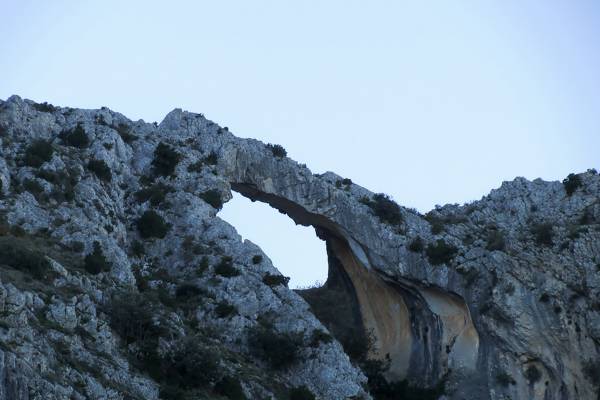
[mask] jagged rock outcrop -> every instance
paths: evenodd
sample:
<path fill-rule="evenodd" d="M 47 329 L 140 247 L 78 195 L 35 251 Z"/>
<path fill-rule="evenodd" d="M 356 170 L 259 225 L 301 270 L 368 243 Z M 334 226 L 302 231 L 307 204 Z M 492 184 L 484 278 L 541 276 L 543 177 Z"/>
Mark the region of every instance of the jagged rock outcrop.
<path fill-rule="evenodd" d="M 266 254 L 249 241 L 242 242 L 236 230 L 216 215 L 223 202 L 230 199 L 232 189 L 253 200 L 266 202 L 300 224 L 314 226 L 336 264 L 323 291 L 336 282 L 347 291 L 362 330 L 373 336 L 370 358 L 389 359 L 388 381 L 404 380 L 417 387 L 445 387 L 445 397 L 453 399 L 595 399 L 599 389 L 600 302 L 600 177 L 593 171 L 571 177 L 567 184 L 517 178 L 472 204 L 440 206 L 423 217 L 332 173 L 314 175 L 307 167 L 285 157 L 283 149 L 249 139 L 240 139 L 198 114 L 174 110 L 158 125 L 130 121 L 109 109 L 82 110 L 39 104 L 13 96 L 0 104 L 0 213 L 4 220 L 0 252 L 11 253 L 2 259 L 0 341 L 2 345 L 0 398 L 176 398 L 183 395 L 232 398 L 286 398 L 290 391 L 303 386 L 322 399 L 369 398 L 367 378 L 315 317 L 302 297 L 287 288 Z M 22 255 L 43 254 L 45 262 L 19 264 L 12 261 Z M 190 365 L 213 365 L 198 376 L 189 377 Z"/>

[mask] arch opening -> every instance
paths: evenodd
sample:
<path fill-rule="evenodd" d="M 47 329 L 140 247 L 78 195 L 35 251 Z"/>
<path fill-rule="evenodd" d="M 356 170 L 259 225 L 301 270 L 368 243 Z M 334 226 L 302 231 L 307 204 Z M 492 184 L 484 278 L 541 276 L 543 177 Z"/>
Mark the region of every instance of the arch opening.
<path fill-rule="evenodd" d="M 450 370 L 457 369 L 475 370 L 479 346 L 479 338 L 472 322 L 468 308 L 460 296 L 429 285 L 397 278 L 392 281 L 384 274 L 378 273 L 371 264 L 368 249 L 364 249 L 344 229 L 323 215 L 312 213 L 300 205 L 281 196 L 259 190 L 254 184 L 242 183 L 231 183 L 232 190 L 254 201 L 260 201 L 288 216 L 299 225 L 314 227 L 317 236 L 326 242 L 327 258 L 327 279 L 323 285 L 305 290 L 296 290 L 310 305 L 315 315 L 343 345 L 346 353 L 356 361 L 371 359 L 387 361 L 386 378 L 391 381 L 407 380 L 422 387 L 435 387 L 441 384 Z"/>
<path fill-rule="evenodd" d="M 290 223 L 290 219 L 285 215 L 273 212 L 273 208 L 269 204 L 261 202 L 255 202 L 233 190 L 233 198 L 224 205 L 223 209 L 219 212 L 219 216 L 233 225 L 244 240 L 248 239 L 262 248 L 265 253 L 270 257 L 273 264 L 284 275 L 290 277 L 289 285 L 292 289 L 321 286 L 327 278 L 327 267 L 328 263 L 323 241 L 315 235 L 313 227 Z"/>

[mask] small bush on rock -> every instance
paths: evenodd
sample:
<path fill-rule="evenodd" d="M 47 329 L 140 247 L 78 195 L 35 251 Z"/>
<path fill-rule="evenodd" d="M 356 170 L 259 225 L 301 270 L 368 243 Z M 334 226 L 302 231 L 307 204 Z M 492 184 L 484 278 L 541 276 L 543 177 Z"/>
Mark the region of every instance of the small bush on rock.
<path fill-rule="evenodd" d="M 40 112 L 52 113 L 52 112 L 56 111 L 56 107 L 51 104 L 47 102 L 42 102 L 44 103 L 34 103 L 33 106 L 34 109 Z"/>
<path fill-rule="evenodd" d="M 135 194 L 136 200 L 141 204 L 149 200 L 152 206 L 156 207 L 163 203 L 168 193 L 174 192 L 174 188 L 172 186 L 166 185 L 162 183 L 157 183 L 147 188 L 139 190 Z"/>
<path fill-rule="evenodd" d="M 541 223 L 533 224 L 530 229 L 533 235 L 535 240 L 538 245 L 552 246 L 553 244 L 554 233 L 553 228 L 553 223 Z"/>
<path fill-rule="evenodd" d="M 253 264 L 257 264 L 261 263 L 263 259 L 262 255 L 256 255 L 252 257 L 252 262 Z"/>
<path fill-rule="evenodd" d="M 27 147 L 25 151 L 24 161 L 25 165 L 36 168 L 39 168 L 43 164 L 51 160 L 53 155 L 54 150 L 51 143 L 45 140 L 36 140 Z"/>
<path fill-rule="evenodd" d="M 215 308 L 215 314 L 220 318 L 226 318 L 237 314 L 237 308 L 233 305 L 225 301 L 220 301 Z"/>
<path fill-rule="evenodd" d="M 89 170 L 95 174 L 99 179 L 105 182 L 110 182 L 112 179 L 112 174 L 111 170 L 108 166 L 104 160 L 97 160 L 93 159 L 89 161 L 87 166 Z"/>
<path fill-rule="evenodd" d="M 490 251 L 500 250 L 500 251 L 504 250 L 506 245 L 506 241 L 503 232 L 499 230 L 494 229 L 490 230 L 487 236 L 487 242 L 486 249 Z"/>
<path fill-rule="evenodd" d="M 227 278 L 234 277 L 240 275 L 240 271 L 233 266 L 232 258 L 228 256 L 224 256 L 219 263 L 215 267 L 215 273 L 219 275 Z"/>
<path fill-rule="evenodd" d="M 536 366 L 532 365 L 526 369 L 526 370 L 524 374 L 525 377 L 529 382 L 531 384 L 538 382 L 541 379 L 542 375 L 538 368 Z"/>
<path fill-rule="evenodd" d="M 284 147 L 278 144 L 267 144 L 267 148 L 270 149 L 273 155 L 274 156 L 278 158 L 283 158 L 287 156 L 287 152 Z"/>
<path fill-rule="evenodd" d="M 175 169 L 181 158 L 181 155 L 177 152 L 170 146 L 162 142 L 159 143 L 154 152 L 154 158 L 152 162 L 152 165 L 156 174 L 167 177 L 173 175 L 175 171 Z"/>
<path fill-rule="evenodd" d="M 28 274 L 37 279 L 43 279 L 51 269 L 50 263 L 43 254 L 34 249 L 22 239 L 17 239 L 10 237 L 2 237 L 0 240 L 0 264 L 3 264 Z"/>
<path fill-rule="evenodd" d="M 207 203 L 218 210 L 222 210 L 223 203 L 220 192 L 219 191 L 214 189 L 209 189 L 211 190 L 206 191 L 201 194 L 200 195 L 200 199 L 201 198 Z"/>
<path fill-rule="evenodd" d="M 292 388 L 289 393 L 289 396 L 290 400 L 316 400 L 316 398 L 312 392 L 305 386 L 299 386 L 301 387 Z"/>
<path fill-rule="evenodd" d="M 448 244 L 442 239 L 438 239 L 435 244 L 429 244 L 426 249 L 426 254 L 429 260 L 432 265 L 438 265 L 448 263 L 452 260 L 457 252 L 457 248 L 452 245 Z"/>
<path fill-rule="evenodd" d="M 290 278 L 282 275 L 278 275 L 268 274 L 262 278 L 263 283 L 271 287 L 275 286 L 282 285 L 287 287 Z"/>
<path fill-rule="evenodd" d="M 138 139 L 138 137 L 133 134 L 130 133 L 131 128 L 126 124 L 124 123 L 119 123 L 117 127 L 113 126 L 112 128 L 115 129 L 121 138 L 126 144 L 130 144 L 134 141 Z"/>
<path fill-rule="evenodd" d="M 379 217 L 382 221 L 391 225 L 399 225 L 403 223 L 403 218 L 400 206 L 392 200 L 388 195 L 381 193 L 374 195 L 372 200 L 364 197 L 360 200 L 362 203 L 370 207 L 374 214 Z"/>
<path fill-rule="evenodd" d="M 108 262 L 103 253 L 99 242 L 95 241 L 93 245 L 93 251 L 84 258 L 84 267 L 87 272 L 95 275 L 101 272 L 105 272 L 110 271 L 112 265 Z"/>
<path fill-rule="evenodd" d="M 239 379 L 229 376 L 224 376 L 220 381 L 215 384 L 214 391 L 218 394 L 224 396 L 230 400 L 247 400 L 242 387 L 240 383 Z"/>
<path fill-rule="evenodd" d="M 249 332 L 249 343 L 256 355 L 268 363 L 274 369 L 280 370 L 289 367 L 298 361 L 300 356 L 300 350 L 302 346 L 301 335 L 288 333 L 280 333 L 275 331 L 271 325 L 259 325 Z"/>
<path fill-rule="evenodd" d="M 576 190 L 582 186 L 582 182 L 580 176 L 575 174 L 571 173 L 562 182 L 564 187 L 567 194 L 567 196 L 571 196 Z"/>
<path fill-rule="evenodd" d="M 417 236 L 416 238 L 411 241 L 408 247 L 410 251 L 419 253 L 423 251 L 424 249 L 424 243 L 421 237 Z"/>
<path fill-rule="evenodd" d="M 170 229 L 170 225 L 166 223 L 164 219 L 157 213 L 154 211 L 150 210 L 144 212 L 137 222 L 137 227 L 141 237 L 145 239 L 150 238 L 157 238 L 161 239 L 164 238 Z"/>
<path fill-rule="evenodd" d="M 90 141 L 82 125 L 77 123 L 77 126 L 70 130 L 63 131 L 60 136 L 63 141 L 65 145 L 81 149 L 89 147 Z"/>

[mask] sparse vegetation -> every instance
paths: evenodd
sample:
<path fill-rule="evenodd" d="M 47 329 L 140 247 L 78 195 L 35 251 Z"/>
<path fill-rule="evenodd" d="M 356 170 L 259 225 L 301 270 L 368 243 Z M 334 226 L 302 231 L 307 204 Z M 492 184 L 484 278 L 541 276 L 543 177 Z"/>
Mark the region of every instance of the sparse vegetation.
<path fill-rule="evenodd" d="M 154 211 L 150 210 L 144 212 L 137 222 L 137 227 L 141 237 L 145 239 L 150 238 L 157 238 L 161 239 L 164 238 L 170 229 L 170 225 L 166 223 L 164 219 L 157 213 Z"/>
<path fill-rule="evenodd" d="M 7 236 L 5 237 L 0 237 L 0 264 L 3 264 L 30 275 L 34 278 L 39 279 L 43 279 L 51 269 L 50 263 L 44 254 L 33 248 L 26 240 Z"/>
<path fill-rule="evenodd" d="M 188 167 L 188 171 L 191 172 L 201 172 L 203 166 L 208 165 L 217 165 L 218 161 L 218 157 L 216 153 L 212 150 L 207 156 L 200 160 L 196 162 L 189 165 Z"/>
<path fill-rule="evenodd" d="M 271 287 L 275 286 L 282 285 L 287 287 L 290 278 L 282 275 L 276 275 L 268 273 L 262 279 L 263 283 Z"/>
<path fill-rule="evenodd" d="M 93 251 L 84 258 L 84 267 L 87 272 L 95 275 L 104 272 L 110 271 L 112 265 L 108 262 L 103 253 L 99 242 L 95 241 L 93 245 Z"/>
<path fill-rule="evenodd" d="M 87 168 L 97 176 L 101 180 L 105 182 L 110 182 L 112 179 L 112 174 L 111 170 L 108 166 L 104 160 L 97 160 L 93 159 L 88 162 Z"/>
<path fill-rule="evenodd" d="M 438 239 L 434 244 L 429 244 L 426 249 L 426 254 L 431 264 L 434 265 L 446 264 L 451 262 L 457 252 L 457 250 L 455 246 L 448 244 L 442 239 Z"/>
<path fill-rule="evenodd" d="M 582 186 L 582 182 L 580 176 L 575 174 L 571 173 L 562 182 L 565 190 L 567 194 L 567 196 L 571 196 L 576 190 Z"/>
<path fill-rule="evenodd" d="M 171 176 L 175 173 L 175 169 L 181 158 L 181 155 L 177 152 L 170 146 L 164 142 L 160 142 L 156 148 L 154 152 L 154 158 L 152 162 L 155 174 L 166 177 Z"/>
<path fill-rule="evenodd" d="M 537 382 L 541 379 L 542 375 L 538 368 L 534 365 L 530 365 L 525 371 L 524 375 L 530 384 L 533 384 Z"/>
<path fill-rule="evenodd" d="M 315 329 L 312 334 L 310 343 L 311 347 L 317 347 L 322 343 L 323 343 L 327 344 L 332 342 L 333 341 L 333 337 L 328 333 L 320 329 Z"/>
<path fill-rule="evenodd" d="M 42 102 L 44 103 L 34 103 L 33 106 L 34 109 L 40 112 L 52 113 L 52 112 L 56 111 L 56 107 L 51 104 L 47 102 Z"/>
<path fill-rule="evenodd" d="M 130 132 L 132 130 L 131 129 L 127 124 L 123 123 L 119 123 L 115 128 L 115 126 L 111 127 L 118 133 L 121 138 L 125 143 L 130 144 L 134 142 L 134 141 L 138 139 L 138 137 Z"/>
<path fill-rule="evenodd" d="M 410 385 L 406 380 L 402 381 L 390 382 L 384 377 L 384 372 L 387 371 L 389 364 L 389 358 L 387 361 L 373 360 L 369 360 L 363 363 L 362 368 L 368 379 L 369 393 L 377 400 L 394 400 L 398 399 L 407 400 L 436 400 L 445 393 L 445 378 L 439 384 L 432 388 L 423 388 Z"/>
<path fill-rule="evenodd" d="M 489 230 L 487 237 L 486 249 L 490 251 L 497 251 L 495 250 L 501 251 L 505 249 L 506 243 L 505 237 L 503 232 L 495 228 Z"/>
<path fill-rule="evenodd" d="M 300 357 L 300 351 L 302 344 L 301 334 L 283 333 L 279 333 L 269 324 L 262 323 L 249 331 L 249 343 L 256 355 L 268 363 L 274 369 L 278 370 L 286 368 L 292 365 L 298 361 Z"/>
<path fill-rule="evenodd" d="M 261 255 L 254 255 L 252 258 L 252 263 L 254 264 L 258 264 L 262 262 L 263 260 L 263 256 Z"/>
<path fill-rule="evenodd" d="M 284 147 L 278 144 L 267 144 L 267 148 L 272 152 L 273 156 L 277 157 L 278 158 L 284 158 L 287 156 L 287 152 Z"/>
<path fill-rule="evenodd" d="M 140 190 L 135 193 L 136 200 L 141 204 L 149 200 L 152 206 L 156 207 L 160 205 L 164 202 L 166 197 L 168 193 L 174 192 L 174 188 L 172 186 L 161 183 L 157 183 L 149 187 Z"/>
<path fill-rule="evenodd" d="M 76 127 L 72 129 L 63 131 L 60 135 L 60 137 L 65 145 L 81 149 L 89 147 L 90 141 L 82 125 L 79 122 Z"/>
<path fill-rule="evenodd" d="M 242 387 L 239 380 L 235 377 L 229 376 L 224 376 L 220 381 L 215 384 L 214 391 L 230 400 L 246 400 Z"/>
<path fill-rule="evenodd" d="M 43 164 L 51 160 L 54 152 L 52 145 L 49 141 L 45 140 L 35 140 L 26 148 L 24 157 L 24 161 L 25 165 L 36 168 L 39 168 Z"/>
<path fill-rule="evenodd" d="M 200 194 L 200 198 L 201 198 L 207 203 L 217 210 L 221 210 L 223 205 L 223 201 L 221 197 L 221 193 L 218 190 L 214 189 L 210 189 Z"/>
<path fill-rule="evenodd" d="M 410 251 L 419 253 L 423 251 L 424 249 L 424 243 L 421 237 L 417 236 L 409 243 L 408 248 Z"/>
<path fill-rule="evenodd" d="M 499 372 L 496 376 L 496 380 L 500 385 L 504 387 L 508 387 L 510 385 L 515 385 L 516 381 L 509 374 L 505 372 Z"/>
<path fill-rule="evenodd" d="M 538 223 L 531 225 L 530 230 L 534 237 L 535 242 L 539 245 L 552 246 L 553 244 L 554 233 L 553 228 L 553 224 L 548 222 L 544 223 Z"/>
<path fill-rule="evenodd" d="M 595 360 L 589 360 L 584 362 L 582 369 L 584 374 L 588 379 L 591 382 L 597 386 L 600 386 L 600 359 Z"/>
<path fill-rule="evenodd" d="M 234 277 L 240 275 L 240 271 L 233 266 L 233 262 L 231 257 L 227 256 L 223 256 L 220 262 L 216 265 L 214 270 L 216 274 L 227 278 Z"/>
<path fill-rule="evenodd" d="M 226 318 L 237 314 L 237 308 L 233 305 L 225 301 L 221 301 L 216 305 L 215 310 L 215 314 L 216 314 L 218 318 Z"/>
<path fill-rule="evenodd" d="M 381 221 L 393 225 L 402 225 L 403 219 L 400 206 L 392 200 L 388 195 L 381 193 L 374 195 L 372 199 L 364 197 L 360 199 L 360 202 L 368 206 Z"/>
<path fill-rule="evenodd" d="M 289 399 L 292 400 L 316 400 L 316 398 L 312 392 L 305 386 L 299 386 L 301 387 L 292 388 L 289 393 Z"/>

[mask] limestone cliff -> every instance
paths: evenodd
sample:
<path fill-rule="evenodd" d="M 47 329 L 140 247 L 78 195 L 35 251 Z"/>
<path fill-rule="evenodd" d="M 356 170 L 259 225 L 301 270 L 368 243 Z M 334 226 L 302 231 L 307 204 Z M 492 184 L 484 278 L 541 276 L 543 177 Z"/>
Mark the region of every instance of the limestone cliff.
<path fill-rule="evenodd" d="M 136 123 L 108 109 L 84 110 L 39 104 L 14 96 L 0 103 L 0 376 L 0 399 L 311 398 L 329 399 L 414 397 L 420 388 L 429 388 L 428 396 L 457 399 L 595 399 L 599 389 L 600 302 L 600 177 L 593 171 L 571 176 L 564 183 L 516 178 L 476 202 L 463 206 L 446 205 L 421 216 L 330 172 L 319 176 L 287 157 L 283 148 L 237 137 L 200 115 L 174 109 L 160 124 Z M 257 246 L 241 239 L 234 228 L 218 217 L 218 211 L 234 190 L 253 200 L 265 202 L 302 225 L 313 226 L 329 252 L 330 275 L 326 286 L 312 293 L 299 293 L 314 306 L 286 287 L 286 281 Z M 339 322 L 324 317 L 315 300 L 329 293 L 343 293 L 352 329 L 373 339 L 366 358 L 350 360 Z M 402 386 L 377 386 L 367 360 L 384 360 L 386 382 L 402 382 Z M 344 343 L 346 350 L 328 332 Z"/>

